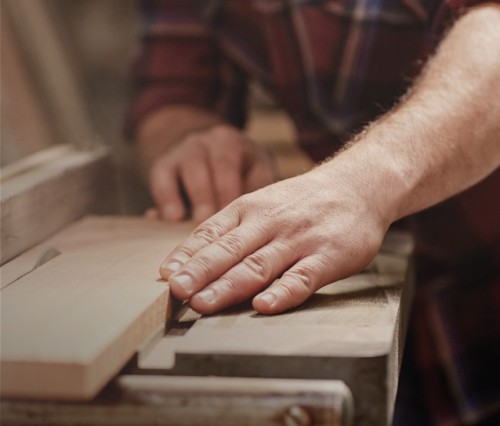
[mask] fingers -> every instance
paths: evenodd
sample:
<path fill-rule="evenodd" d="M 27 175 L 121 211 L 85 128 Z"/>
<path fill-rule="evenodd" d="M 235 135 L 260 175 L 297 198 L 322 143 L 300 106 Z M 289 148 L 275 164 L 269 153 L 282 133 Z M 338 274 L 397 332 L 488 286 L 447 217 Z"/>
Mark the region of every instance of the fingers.
<path fill-rule="evenodd" d="M 242 175 L 244 148 L 233 139 L 236 137 L 242 138 L 240 135 L 233 135 L 234 131 L 222 129 L 212 132 L 212 136 L 221 142 L 220 143 L 210 145 L 208 149 L 216 196 L 219 208 L 223 208 L 242 194 L 243 186 Z"/>
<path fill-rule="evenodd" d="M 200 249 L 184 263 L 180 270 L 173 274 L 170 274 L 168 278 L 171 290 L 175 297 L 186 300 L 201 290 L 210 283 L 220 277 L 231 268 L 236 265 L 249 254 L 257 250 L 268 242 L 269 235 L 253 226 L 248 226 L 242 225 L 232 230 L 221 236 L 208 245 Z M 200 246 L 199 241 L 193 240 L 191 243 L 193 247 Z M 184 246 L 184 254 L 186 249 Z"/>
<path fill-rule="evenodd" d="M 175 248 L 165 259 L 160 267 L 160 275 L 164 280 L 168 280 L 171 275 L 180 271 L 185 263 L 198 252 L 212 243 L 225 234 L 229 232 L 240 224 L 239 212 L 235 209 L 225 209 L 196 228 L 187 239 Z"/>
<path fill-rule="evenodd" d="M 151 177 L 151 184 L 154 197 L 163 218 L 174 220 L 179 220 L 185 217 L 186 209 L 182 202 L 180 194 L 180 185 L 184 188 L 193 212 L 193 219 L 200 223 L 225 206 L 240 196 L 244 190 L 243 179 L 245 163 L 249 161 L 255 155 L 254 148 L 238 130 L 228 126 L 218 126 L 208 131 L 194 134 L 189 136 L 155 163 Z M 266 174 L 256 168 L 254 172 L 257 180 Z"/>
<path fill-rule="evenodd" d="M 192 151 L 190 157 L 181 162 L 179 166 L 179 174 L 190 201 L 194 220 L 200 223 L 207 219 L 217 211 L 216 203 L 211 174 L 211 168 L 209 164 L 209 159 L 205 150 L 200 148 Z"/>
<path fill-rule="evenodd" d="M 340 278 L 333 276 L 326 277 L 324 271 L 328 269 L 320 257 L 317 255 L 303 258 L 287 271 L 280 279 L 276 281 L 265 291 L 254 298 L 253 303 L 253 308 L 258 312 L 264 314 L 276 314 L 297 306 L 301 304 L 305 301 L 316 291 L 323 286 Z"/>
<path fill-rule="evenodd" d="M 186 209 L 182 200 L 180 193 L 178 181 L 177 172 L 173 164 L 163 159 L 155 163 L 150 173 L 150 180 L 151 192 L 159 211 L 161 217 L 168 220 L 180 221 L 186 216 Z"/>
<path fill-rule="evenodd" d="M 195 295 L 190 300 L 190 306 L 196 311 L 203 314 L 210 314 L 231 305 L 244 301 L 262 289 L 266 287 L 286 268 L 295 261 L 293 250 L 288 246 L 277 241 L 273 242 L 263 247 L 246 257 L 238 264 L 229 270 L 224 275 Z"/>

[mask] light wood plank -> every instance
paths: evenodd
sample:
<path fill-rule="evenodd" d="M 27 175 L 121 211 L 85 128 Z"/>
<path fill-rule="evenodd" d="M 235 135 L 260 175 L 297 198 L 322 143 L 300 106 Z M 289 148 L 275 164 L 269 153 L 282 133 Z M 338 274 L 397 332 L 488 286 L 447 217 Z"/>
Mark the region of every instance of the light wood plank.
<path fill-rule="evenodd" d="M 3 396 L 37 398 L 90 399 L 116 374 L 135 352 L 170 316 L 171 304 L 167 284 L 159 279 L 158 267 L 166 254 L 188 234 L 192 227 L 188 224 L 175 227 L 139 218 L 87 218 L 47 242 L 63 254 L 13 282 L 1 291 L 1 378 L 0 391 Z"/>

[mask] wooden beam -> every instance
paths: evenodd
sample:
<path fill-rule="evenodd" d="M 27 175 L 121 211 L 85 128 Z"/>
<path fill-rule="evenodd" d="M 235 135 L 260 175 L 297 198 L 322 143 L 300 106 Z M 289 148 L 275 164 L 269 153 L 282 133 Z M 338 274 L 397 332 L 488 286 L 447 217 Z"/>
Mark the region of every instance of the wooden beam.
<path fill-rule="evenodd" d="M 2 190 L 0 199 L 1 219 L 0 237 L 1 241 L 1 265 L 53 234 L 66 225 L 90 213 L 102 214 L 116 212 L 118 208 L 118 193 L 111 159 L 107 151 L 103 148 L 88 152 L 79 152 L 69 146 L 60 146 L 37 154 L 24 160 L 19 164 L 8 167 L 2 174 Z"/>

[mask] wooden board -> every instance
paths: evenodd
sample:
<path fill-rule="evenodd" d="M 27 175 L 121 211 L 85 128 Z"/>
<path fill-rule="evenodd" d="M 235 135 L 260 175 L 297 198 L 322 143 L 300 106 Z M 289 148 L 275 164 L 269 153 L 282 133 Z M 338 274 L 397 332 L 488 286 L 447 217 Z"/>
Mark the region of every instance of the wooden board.
<path fill-rule="evenodd" d="M 79 222 L 2 268 L 2 277 L 6 274 L 10 281 L 1 291 L 1 378 L 0 391 L 2 396 L 38 398 L 90 399 L 117 373 L 143 343 L 164 324 L 171 308 L 167 284 L 159 279 L 158 267 L 168 252 L 189 233 L 192 225 L 172 226 L 137 218 L 103 218 L 91 217 Z M 44 253 L 48 246 L 62 253 L 31 272 L 32 261 Z"/>
<path fill-rule="evenodd" d="M 37 154 L 2 170 L 1 181 L 1 265 L 50 236 L 63 227 L 87 214 L 108 214 L 116 211 L 118 207 L 118 191 L 110 155 L 104 148 L 84 152 L 80 152 L 69 146 L 60 146 Z"/>
<path fill-rule="evenodd" d="M 190 310 L 180 312 L 171 330 L 151 351 L 140 357 L 136 372 L 146 374 L 203 375 L 313 379 L 332 379 L 344 381 L 353 393 L 355 409 L 355 425 L 381 425 L 390 423 L 397 385 L 402 349 L 411 295 L 410 284 L 406 278 L 409 267 L 409 257 L 412 250 L 412 239 L 406 234 L 391 233 L 388 237 L 383 248 L 369 268 L 361 274 L 325 287 L 299 308 L 281 315 L 271 316 L 256 315 L 247 305 L 209 317 L 201 317 Z"/>

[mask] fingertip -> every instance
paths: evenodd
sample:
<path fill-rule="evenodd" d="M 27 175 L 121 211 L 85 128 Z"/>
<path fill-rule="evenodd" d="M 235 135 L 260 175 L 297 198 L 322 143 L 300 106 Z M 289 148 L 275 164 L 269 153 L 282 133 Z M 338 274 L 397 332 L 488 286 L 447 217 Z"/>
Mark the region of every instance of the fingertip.
<path fill-rule="evenodd" d="M 281 310 L 278 309 L 278 298 L 274 293 L 270 291 L 266 291 L 254 297 L 252 304 L 253 308 L 259 313 L 266 314 L 270 314 L 277 313 Z"/>
<path fill-rule="evenodd" d="M 186 274 L 182 273 L 180 274 L 171 274 L 168 278 L 168 282 L 171 290 L 175 297 L 179 299 L 184 300 L 189 299 L 193 295 L 195 291 L 193 278 Z"/>
<path fill-rule="evenodd" d="M 182 265 L 181 263 L 174 261 L 167 261 L 163 263 L 162 263 L 160 267 L 160 275 L 164 280 L 168 280 L 170 276 L 171 275 L 176 272 L 177 272 L 181 269 Z"/>
<path fill-rule="evenodd" d="M 210 314 L 216 312 L 218 309 L 217 304 L 217 296 L 216 292 L 212 289 L 205 289 L 191 297 L 189 303 L 191 308 L 197 312 L 203 314 Z"/>
<path fill-rule="evenodd" d="M 161 215 L 163 219 L 167 220 L 176 221 L 180 221 L 184 218 L 185 214 L 185 209 L 182 205 L 174 204 L 168 204 L 164 206 L 163 206 L 161 210 Z"/>

